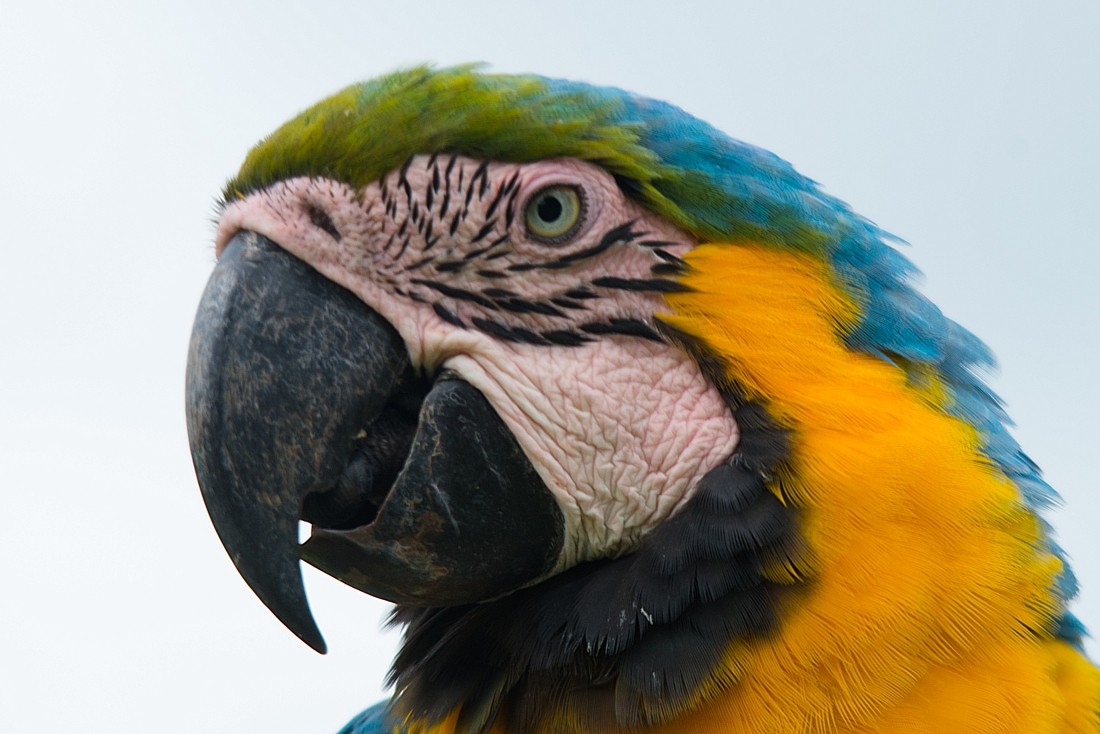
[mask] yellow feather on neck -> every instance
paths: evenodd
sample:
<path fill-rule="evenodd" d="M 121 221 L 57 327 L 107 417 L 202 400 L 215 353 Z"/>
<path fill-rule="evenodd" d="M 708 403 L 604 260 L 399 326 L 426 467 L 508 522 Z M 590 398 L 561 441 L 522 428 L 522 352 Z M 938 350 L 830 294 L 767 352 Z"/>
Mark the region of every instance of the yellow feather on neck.
<path fill-rule="evenodd" d="M 976 429 L 942 410 L 944 395 L 933 378 L 916 390 L 900 368 L 847 348 L 840 335 L 854 322 L 857 307 L 834 283 L 826 265 L 810 256 L 750 245 L 704 244 L 686 256 L 690 271 L 681 278 L 691 291 L 668 295 L 667 324 L 703 341 L 727 363 L 730 378 L 792 430 L 792 455 L 772 490 L 798 510 L 809 552 L 806 589 L 782 609 L 780 630 L 770 639 L 736 643 L 728 654 L 729 676 L 737 682 L 702 691 L 697 711 L 659 730 L 670 732 L 1058 732 L 1073 717 L 1085 722 L 1100 701 L 1100 680 L 1095 669 L 1050 633 L 1059 610 L 1053 588 L 1061 563 L 1041 546 L 1038 520 L 1022 502 L 1016 487 L 980 452 Z M 791 572 L 777 561 L 773 572 L 779 580 Z"/>

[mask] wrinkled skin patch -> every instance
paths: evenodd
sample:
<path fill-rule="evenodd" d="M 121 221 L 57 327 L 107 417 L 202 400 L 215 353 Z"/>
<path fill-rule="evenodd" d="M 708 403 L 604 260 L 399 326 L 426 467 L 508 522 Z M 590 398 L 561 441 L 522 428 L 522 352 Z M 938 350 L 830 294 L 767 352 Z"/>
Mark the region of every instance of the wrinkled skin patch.
<path fill-rule="evenodd" d="M 633 548 L 646 533 L 681 508 L 702 476 L 735 450 L 738 428 L 725 402 L 688 355 L 660 337 L 652 315 L 664 309 L 663 293 L 678 286 L 673 279 L 680 257 L 695 244 L 691 238 L 627 199 L 606 171 L 572 159 L 525 164 L 487 163 L 456 156 L 416 156 L 381 180 L 358 191 L 340 182 L 315 178 L 291 178 L 225 207 L 216 239 L 218 253 L 238 230 L 260 232 L 363 300 L 396 328 L 407 346 L 413 366 L 428 376 L 451 370 L 483 393 L 500 415 L 562 507 L 568 527 L 559 570 L 586 560 L 617 556 Z M 565 240 L 547 244 L 528 234 L 526 207 L 538 193 L 553 185 L 572 187 L 583 200 L 580 227 Z"/>

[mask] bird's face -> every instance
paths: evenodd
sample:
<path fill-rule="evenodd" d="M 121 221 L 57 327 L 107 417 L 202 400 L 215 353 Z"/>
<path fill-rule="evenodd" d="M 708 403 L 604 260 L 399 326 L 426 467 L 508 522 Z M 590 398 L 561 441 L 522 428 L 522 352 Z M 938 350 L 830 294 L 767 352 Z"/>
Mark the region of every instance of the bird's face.
<path fill-rule="evenodd" d="M 611 175 L 593 164 L 564 158 L 525 164 L 481 161 L 456 155 L 419 155 L 363 188 L 320 177 L 289 178 L 228 204 L 220 217 L 216 245 L 220 261 L 199 313 L 188 371 L 192 442 L 207 503 L 234 560 L 261 597 L 298 633 L 309 636 L 293 546 L 298 518 L 314 523 L 314 534 L 301 551 L 307 560 L 352 585 L 396 601 L 436 605 L 491 599 L 587 560 L 619 556 L 686 503 L 703 474 L 731 455 L 739 435 L 729 407 L 687 352 L 663 334 L 658 318 L 694 239 L 629 199 Z M 306 302 L 304 281 L 322 281 L 352 297 L 291 318 L 299 326 L 283 328 L 280 315 Z M 323 327 L 333 310 L 362 310 L 369 325 Z M 272 260 L 294 270 L 266 295 L 257 295 L 255 280 L 273 274 Z M 245 312 L 257 320 L 247 337 L 225 337 L 223 323 Z M 299 369 L 274 367 L 265 352 L 299 352 L 310 358 Z M 270 417 L 275 403 L 299 405 L 284 417 Z M 266 543 L 288 544 L 273 564 Z M 265 315 L 259 301 L 278 304 L 278 314 Z M 291 466 L 272 470 L 287 456 L 304 458 Z M 245 453 L 261 465 L 254 472 L 245 465 Z M 268 395 L 247 387 L 257 383 L 272 387 Z"/>
<path fill-rule="evenodd" d="M 217 236 L 218 261 L 199 307 L 188 360 L 187 420 L 196 470 L 213 523 L 239 571 L 268 606 L 309 645 L 324 649 L 301 586 L 300 558 L 360 590 L 400 603 L 393 618 L 405 628 L 388 715 L 419 730 L 448 720 L 458 732 L 547 731 L 726 730 L 796 731 L 821 721 L 865 728 L 904 691 L 922 692 L 958 680 L 957 661 L 1036 652 L 1035 640 L 1080 637 L 1065 609 L 1075 584 L 1037 513 L 1054 495 L 1008 432 L 1004 409 L 975 372 L 991 361 L 987 348 L 913 289 L 911 264 L 890 245 L 891 237 L 770 153 L 733 140 L 671 105 L 610 89 L 558 80 L 418 68 L 353 86 L 309 108 L 256 146 L 226 190 Z M 1045 672 L 1011 689 L 1022 698 L 1049 682 Z M 309 541 L 297 544 L 302 520 L 313 525 Z"/>

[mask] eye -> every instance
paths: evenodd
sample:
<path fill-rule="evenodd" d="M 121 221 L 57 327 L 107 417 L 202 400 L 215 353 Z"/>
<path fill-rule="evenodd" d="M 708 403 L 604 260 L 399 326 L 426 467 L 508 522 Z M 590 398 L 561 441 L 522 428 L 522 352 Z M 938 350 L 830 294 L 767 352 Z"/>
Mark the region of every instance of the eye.
<path fill-rule="evenodd" d="M 552 185 L 536 193 L 526 204 L 525 219 L 527 231 L 536 240 L 550 244 L 560 243 L 568 239 L 580 229 L 585 213 L 585 203 L 581 191 L 577 188 L 565 185 Z"/>

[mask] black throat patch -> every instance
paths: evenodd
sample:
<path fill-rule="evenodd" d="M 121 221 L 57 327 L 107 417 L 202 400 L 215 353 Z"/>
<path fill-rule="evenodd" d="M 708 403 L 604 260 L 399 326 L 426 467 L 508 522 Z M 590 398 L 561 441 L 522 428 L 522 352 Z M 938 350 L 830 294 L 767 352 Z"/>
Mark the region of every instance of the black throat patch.
<path fill-rule="evenodd" d="M 673 331 L 665 333 L 697 358 L 699 364 L 729 403 L 742 435 L 736 450 L 727 461 L 707 473 L 683 509 L 647 535 L 635 551 L 624 557 L 581 564 L 537 585 L 488 603 L 442 608 L 397 607 L 390 623 L 406 626 L 404 640 L 389 677 L 396 691 L 390 711 L 396 721 L 436 722 L 458 710 L 457 734 L 484 734 L 499 718 L 508 732 L 567 731 L 610 732 L 667 722 L 698 703 L 700 687 L 723 689 L 736 682 L 723 664 L 732 640 L 770 635 L 778 623 L 780 598 L 793 588 L 767 579 L 764 568 L 797 567 L 801 550 L 794 511 L 780 502 L 768 486 L 789 454 L 789 435 L 760 404 L 742 400 L 720 361 L 701 344 Z"/>

